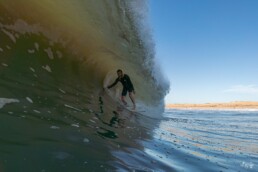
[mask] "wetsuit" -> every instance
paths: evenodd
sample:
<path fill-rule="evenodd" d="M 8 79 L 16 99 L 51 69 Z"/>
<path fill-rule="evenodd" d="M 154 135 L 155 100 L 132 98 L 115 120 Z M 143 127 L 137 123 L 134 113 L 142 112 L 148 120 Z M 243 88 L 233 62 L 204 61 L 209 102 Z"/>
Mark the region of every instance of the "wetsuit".
<path fill-rule="evenodd" d="M 118 77 L 115 81 L 114 83 L 107 87 L 109 88 L 109 89 L 114 86 L 120 81 L 122 84 L 123 85 L 122 96 L 126 96 L 126 95 L 128 91 L 131 92 L 134 90 L 134 87 L 128 75 L 126 74 L 124 74 L 122 78 L 120 78 Z"/>

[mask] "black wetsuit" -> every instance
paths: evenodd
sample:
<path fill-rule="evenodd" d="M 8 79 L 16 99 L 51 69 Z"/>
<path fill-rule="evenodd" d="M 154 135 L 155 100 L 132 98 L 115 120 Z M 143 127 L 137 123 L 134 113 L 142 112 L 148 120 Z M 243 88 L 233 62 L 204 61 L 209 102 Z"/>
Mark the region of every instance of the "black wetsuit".
<path fill-rule="evenodd" d="M 126 95 L 128 91 L 131 92 L 134 90 L 134 87 L 128 75 L 126 74 L 124 74 L 122 78 L 120 78 L 118 77 L 115 81 L 114 83 L 107 87 L 110 88 L 114 86 L 120 81 L 122 83 L 123 87 L 122 96 L 126 96 Z"/>

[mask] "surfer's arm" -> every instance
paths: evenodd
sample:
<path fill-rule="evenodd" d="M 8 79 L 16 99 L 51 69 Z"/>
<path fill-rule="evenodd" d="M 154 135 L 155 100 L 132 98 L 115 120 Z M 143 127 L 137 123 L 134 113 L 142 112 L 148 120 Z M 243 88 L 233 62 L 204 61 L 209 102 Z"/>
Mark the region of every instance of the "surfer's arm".
<path fill-rule="evenodd" d="M 116 79 L 115 82 L 107 87 L 109 89 L 116 85 L 118 83 L 119 79 Z"/>

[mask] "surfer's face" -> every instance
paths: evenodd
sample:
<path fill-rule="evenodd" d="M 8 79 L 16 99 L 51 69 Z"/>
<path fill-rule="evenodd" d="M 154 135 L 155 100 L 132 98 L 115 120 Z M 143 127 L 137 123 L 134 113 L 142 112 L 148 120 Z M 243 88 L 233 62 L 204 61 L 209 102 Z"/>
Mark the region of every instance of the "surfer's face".
<path fill-rule="evenodd" d="M 119 71 L 120 72 L 117 72 L 118 77 L 121 78 L 123 76 L 123 72 Z"/>

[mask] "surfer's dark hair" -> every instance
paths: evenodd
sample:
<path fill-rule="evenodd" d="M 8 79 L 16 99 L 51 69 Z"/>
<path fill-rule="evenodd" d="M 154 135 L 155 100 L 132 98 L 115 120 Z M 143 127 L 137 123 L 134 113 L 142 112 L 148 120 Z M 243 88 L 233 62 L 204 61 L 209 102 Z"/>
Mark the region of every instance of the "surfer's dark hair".
<path fill-rule="evenodd" d="M 119 68 L 117 71 L 118 74 L 118 72 L 122 72 L 121 68 L 120 70 Z"/>

